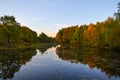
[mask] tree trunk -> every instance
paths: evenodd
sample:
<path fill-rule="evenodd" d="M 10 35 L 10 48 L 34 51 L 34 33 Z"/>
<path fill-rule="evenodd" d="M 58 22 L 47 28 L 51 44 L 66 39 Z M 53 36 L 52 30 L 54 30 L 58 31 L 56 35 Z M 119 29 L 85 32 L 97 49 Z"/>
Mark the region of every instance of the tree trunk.
<path fill-rule="evenodd" d="M 8 40 L 7 44 L 8 42 L 8 47 L 10 47 L 10 34 L 7 35 L 7 42 Z"/>

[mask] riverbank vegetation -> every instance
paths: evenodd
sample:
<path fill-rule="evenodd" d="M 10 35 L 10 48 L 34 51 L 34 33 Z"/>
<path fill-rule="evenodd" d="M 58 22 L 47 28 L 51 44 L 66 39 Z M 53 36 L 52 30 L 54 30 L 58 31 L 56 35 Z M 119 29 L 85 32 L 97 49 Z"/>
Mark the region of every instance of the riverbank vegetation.
<path fill-rule="evenodd" d="M 0 17 L 0 50 L 15 49 L 17 48 L 18 49 L 30 47 L 39 46 L 40 44 L 47 43 L 55 43 L 56 41 L 59 43 L 65 44 L 69 45 L 73 47 L 80 47 L 78 48 L 87 47 L 105 48 L 111 48 L 115 50 L 117 49 L 118 51 L 120 48 L 120 3 L 118 3 L 118 11 L 114 13 L 114 16 L 112 17 L 107 17 L 109 18 L 104 21 L 100 22 L 98 22 L 95 24 L 91 23 L 88 25 L 84 25 L 78 26 L 80 25 L 71 26 L 67 28 L 63 28 L 57 33 L 55 38 L 49 37 L 44 33 L 42 32 L 38 37 L 37 33 L 26 26 L 21 26 L 21 24 L 17 22 L 14 16 L 5 15 Z"/>
<path fill-rule="evenodd" d="M 0 19 L 0 50 L 16 49 L 27 48 L 31 47 L 38 46 L 44 42 L 45 43 L 51 43 L 55 42 L 55 39 L 51 37 L 49 37 L 44 33 L 43 32 L 37 36 L 37 33 L 26 26 L 21 26 L 20 23 L 17 22 L 14 16 L 4 15 L 6 16 L 1 16 Z"/>
<path fill-rule="evenodd" d="M 90 47 L 105 48 L 117 48 L 115 47 L 119 48 L 118 47 L 120 48 L 120 3 L 118 3 L 118 10 L 115 14 L 114 12 L 114 17 L 108 17 L 108 19 L 104 21 L 100 22 L 98 22 L 95 24 L 91 23 L 88 25 L 84 24 L 86 25 L 80 25 L 82 26 L 77 25 L 75 26 L 71 26 L 67 28 L 63 28 L 60 30 L 59 31 L 56 36 L 56 39 L 58 43 L 64 43 L 62 44 L 66 43 L 73 47 Z"/>

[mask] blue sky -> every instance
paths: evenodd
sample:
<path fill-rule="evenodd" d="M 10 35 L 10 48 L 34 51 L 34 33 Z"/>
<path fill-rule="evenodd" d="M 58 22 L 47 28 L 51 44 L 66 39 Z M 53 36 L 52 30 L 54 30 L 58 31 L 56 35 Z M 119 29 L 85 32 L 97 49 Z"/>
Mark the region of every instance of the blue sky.
<path fill-rule="evenodd" d="M 50 36 L 55 36 L 59 29 L 72 25 L 79 25 L 88 24 L 92 22 L 92 23 L 96 23 L 98 21 L 102 21 L 106 20 L 108 16 L 112 17 L 115 11 L 116 13 L 117 9 L 117 2 L 118 4 L 119 0 L 0 0 L 0 16 L 7 15 L 13 15 L 20 24 L 21 22 L 21 25 L 24 25 L 35 31 L 39 34 L 39 33 L 44 32 Z"/>

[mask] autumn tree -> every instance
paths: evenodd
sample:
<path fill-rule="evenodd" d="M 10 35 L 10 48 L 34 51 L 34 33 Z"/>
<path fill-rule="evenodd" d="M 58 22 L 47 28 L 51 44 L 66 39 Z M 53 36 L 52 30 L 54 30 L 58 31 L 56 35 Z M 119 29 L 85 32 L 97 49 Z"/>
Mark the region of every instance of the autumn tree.
<path fill-rule="evenodd" d="M 60 30 L 59 29 L 58 33 L 57 33 L 55 38 L 57 42 L 61 43 L 62 42 L 63 30 L 64 29 Z"/>
<path fill-rule="evenodd" d="M 88 25 L 75 26 L 71 26 L 67 28 L 64 28 L 60 30 L 59 31 L 56 36 L 56 40 L 61 43 L 65 43 L 69 44 L 73 46 L 80 47 L 115 47 L 120 46 L 120 26 L 117 20 L 112 19 L 114 18 L 108 17 L 108 19 L 102 22 L 97 22 L 96 24 L 92 24 L 92 23 Z"/>

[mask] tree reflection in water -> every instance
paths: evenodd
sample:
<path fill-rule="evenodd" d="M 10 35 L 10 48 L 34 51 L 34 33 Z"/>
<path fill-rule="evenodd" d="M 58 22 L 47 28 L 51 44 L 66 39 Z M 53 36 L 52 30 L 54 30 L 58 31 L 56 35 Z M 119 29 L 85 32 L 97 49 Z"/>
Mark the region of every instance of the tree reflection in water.
<path fill-rule="evenodd" d="M 109 77 L 115 76 L 116 77 L 120 77 L 120 57 L 119 59 L 120 55 L 119 53 L 117 53 L 107 50 L 98 49 L 92 48 L 80 49 L 66 48 L 61 46 L 56 48 L 56 53 L 59 57 L 60 58 L 65 61 L 71 61 L 69 62 L 74 63 L 88 65 L 90 69 L 96 68 L 102 72 L 107 73 L 105 74 Z M 36 49 L 30 49 L 26 50 L 10 51 L 1 51 L 0 54 L 0 79 L 11 79 L 13 78 L 15 73 L 19 71 L 21 66 L 26 64 L 26 63 L 30 61 L 33 56 L 37 54 Z M 58 60 L 58 61 L 52 59 L 49 64 L 52 65 L 58 63 L 52 63 L 55 62 L 60 62 L 60 65 L 53 67 L 53 65 L 50 70 L 54 70 L 55 69 L 51 69 L 56 67 L 57 70 L 57 66 L 59 69 L 60 70 L 64 68 L 62 67 L 58 67 L 62 64 L 66 65 L 64 63 Z M 40 46 L 39 49 L 42 54 L 51 46 Z M 45 63 L 44 62 L 43 60 L 46 60 L 46 58 L 43 58 L 38 61 L 37 65 L 40 62 L 44 64 L 49 63 L 48 62 L 48 61 Z M 40 67 L 46 70 L 47 69 L 51 67 L 49 65 L 45 67 Z M 43 74 L 43 71 L 40 73 L 39 70 L 37 70 L 35 74 Z M 40 76 L 35 76 L 39 78 L 37 79 L 39 80 Z M 46 75 L 46 73 L 45 73 L 45 77 L 50 75 Z M 40 69 L 39 68 L 38 66 L 36 69 Z M 61 72 L 62 73 L 60 74 L 64 74 L 64 71 L 63 73 Z M 66 70 L 66 74 L 68 74 L 67 72 Z M 58 75 L 62 76 L 60 75 L 58 72 Z M 25 78 L 27 77 L 29 76 L 25 76 Z M 45 54 L 44 56 L 42 57 L 45 57 Z M 39 57 L 37 56 L 36 56 L 37 58 Z M 33 67 L 32 70 L 34 70 Z M 54 73 L 56 74 L 57 73 L 53 72 Z M 69 73 L 69 68 L 68 71 Z M 40 59 L 36 59 L 38 60 Z M 35 62 L 34 64 L 36 64 Z M 28 75 L 30 75 L 29 73 Z M 69 75 L 68 77 L 70 77 Z M 47 56 L 47 53 L 46 55 Z M 31 71 L 31 68 L 30 69 Z"/>
<path fill-rule="evenodd" d="M 24 50 L 12 51 L 1 51 L 0 54 L 0 79 L 12 79 L 13 78 L 15 73 L 18 72 L 21 66 L 24 65 L 29 61 L 30 61 L 30 60 L 32 57 L 33 56 L 36 54 L 36 50 L 34 49 L 28 49 L 30 50 L 26 49 L 28 50 Z"/>
<path fill-rule="evenodd" d="M 105 72 L 108 77 L 114 76 L 119 77 L 120 77 L 120 61 L 119 63 L 120 59 L 120 54 L 118 53 L 113 52 L 108 50 L 98 49 L 93 48 L 79 49 L 66 48 L 61 46 L 62 47 L 57 47 L 56 50 L 56 52 L 59 57 L 60 58 L 64 60 L 70 61 L 72 63 L 77 63 L 81 62 L 79 63 L 83 64 L 87 65 L 86 64 L 90 67 L 88 68 L 96 68 L 101 70 L 101 72 Z"/>
<path fill-rule="evenodd" d="M 21 66 L 24 65 L 31 60 L 32 57 L 36 55 L 37 51 L 36 53 L 36 49 L 25 49 L 27 50 L 23 50 L 9 51 L 0 51 L 0 79 L 12 79 L 13 78 L 15 73 L 19 71 Z M 38 50 L 43 54 L 47 49 L 53 46 L 57 46 L 54 44 L 55 45 L 49 44 L 51 45 L 45 45 L 39 46 Z"/>
<path fill-rule="evenodd" d="M 43 55 L 45 51 L 48 51 L 46 50 L 52 47 L 55 47 L 57 45 L 53 43 L 54 44 L 48 44 L 40 46 L 39 47 L 38 49 Z"/>

